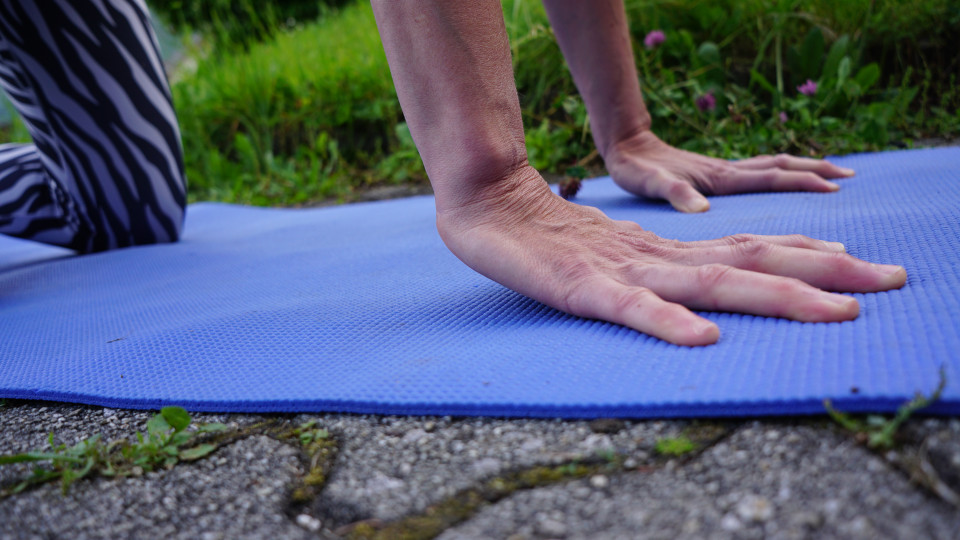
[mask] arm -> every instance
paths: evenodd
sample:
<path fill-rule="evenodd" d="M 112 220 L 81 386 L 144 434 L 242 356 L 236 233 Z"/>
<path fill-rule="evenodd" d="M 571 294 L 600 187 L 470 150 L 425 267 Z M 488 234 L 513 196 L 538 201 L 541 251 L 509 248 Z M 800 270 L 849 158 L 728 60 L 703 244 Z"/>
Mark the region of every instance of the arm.
<path fill-rule="evenodd" d="M 594 139 L 612 177 L 624 189 L 637 195 L 668 200 L 676 209 L 686 212 L 700 212 L 710 208 L 707 200 L 702 194 L 726 194 L 750 191 L 836 191 L 839 186 L 825 179 L 851 176 L 854 172 L 823 161 L 786 156 L 761 156 L 737 162 L 728 162 L 678 150 L 663 143 L 650 130 L 651 121 L 643 102 L 622 0 L 601 0 L 589 2 L 562 0 L 543 0 L 552 27 L 589 112 Z"/>
<path fill-rule="evenodd" d="M 571 314 L 615 322 L 681 345 L 704 345 L 718 340 L 718 327 L 684 307 L 756 313 L 808 321 L 835 321 L 855 318 L 859 308 L 855 299 L 816 289 L 875 291 L 903 285 L 905 274 L 901 267 L 876 267 L 842 253 L 838 246 L 800 236 L 776 237 L 741 236 L 709 241 L 684 243 L 662 239 L 633 223 L 612 221 L 598 210 L 567 202 L 555 195 L 526 159 L 519 105 L 513 80 L 509 49 L 498 0 L 466 2 L 374 0 L 373 6 L 402 107 L 435 190 L 438 229 L 447 247 L 467 265 L 505 286 Z"/>

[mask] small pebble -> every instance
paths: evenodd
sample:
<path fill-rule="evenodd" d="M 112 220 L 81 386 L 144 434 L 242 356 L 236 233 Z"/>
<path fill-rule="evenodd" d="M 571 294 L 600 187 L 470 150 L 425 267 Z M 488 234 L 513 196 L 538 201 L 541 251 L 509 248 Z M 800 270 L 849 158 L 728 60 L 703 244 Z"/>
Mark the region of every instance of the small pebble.
<path fill-rule="evenodd" d="M 737 531 L 743 528 L 742 524 L 738 518 L 732 514 L 726 514 L 721 521 L 721 528 L 726 531 Z"/>
<path fill-rule="evenodd" d="M 747 495 L 740 500 L 736 507 L 736 511 L 740 518 L 746 521 L 759 522 L 764 522 L 770 519 L 773 514 L 773 506 L 770 501 L 762 497 L 751 495 Z"/>
<path fill-rule="evenodd" d="M 316 532 L 320 530 L 322 526 L 322 522 L 319 520 L 307 514 L 299 514 L 296 518 L 297 524 L 306 529 L 312 532 Z"/>
<path fill-rule="evenodd" d="M 609 480 L 607 476 L 603 475 L 595 475 L 590 478 L 590 483 L 594 488 L 601 489 L 605 488 L 609 486 Z"/>
<path fill-rule="evenodd" d="M 549 518 L 538 520 L 536 528 L 539 534 L 549 537 L 557 538 L 566 536 L 567 532 L 567 528 L 565 524 L 559 521 Z"/>

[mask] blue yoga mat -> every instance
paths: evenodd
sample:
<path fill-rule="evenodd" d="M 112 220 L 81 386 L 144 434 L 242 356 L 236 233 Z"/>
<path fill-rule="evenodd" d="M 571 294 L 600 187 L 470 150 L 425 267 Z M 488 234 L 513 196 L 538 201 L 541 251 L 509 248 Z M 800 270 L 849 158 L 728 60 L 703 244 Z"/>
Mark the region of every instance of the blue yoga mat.
<path fill-rule="evenodd" d="M 691 241 L 742 232 L 766 234 L 800 233 L 844 243 L 851 254 L 872 261 L 905 265 L 910 278 L 902 290 L 858 295 L 861 317 L 845 323 L 806 323 L 737 314 L 709 313 L 723 333 L 718 345 L 699 348 L 678 347 L 613 324 L 571 317 L 512 292 L 468 269 L 446 250 L 435 231 L 433 198 L 425 197 L 306 210 L 253 208 L 218 204 L 191 205 L 183 239 L 179 244 L 141 247 L 85 256 L 14 239 L 0 238 L 0 397 L 64 401 L 130 408 L 154 408 L 175 404 L 202 411 L 343 411 L 380 413 L 568 417 L 655 417 L 806 414 L 823 412 L 825 397 L 847 411 L 891 411 L 920 391 L 928 393 L 937 386 L 942 366 L 947 376 L 946 392 L 930 412 L 957 414 L 960 404 L 960 147 L 847 156 L 834 162 L 858 170 L 836 194 L 768 193 L 713 198 L 710 212 L 684 216 L 665 204 L 632 198 L 605 179 L 586 181 L 577 202 L 598 206 L 614 218 L 634 220 L 662 236 Z"/>

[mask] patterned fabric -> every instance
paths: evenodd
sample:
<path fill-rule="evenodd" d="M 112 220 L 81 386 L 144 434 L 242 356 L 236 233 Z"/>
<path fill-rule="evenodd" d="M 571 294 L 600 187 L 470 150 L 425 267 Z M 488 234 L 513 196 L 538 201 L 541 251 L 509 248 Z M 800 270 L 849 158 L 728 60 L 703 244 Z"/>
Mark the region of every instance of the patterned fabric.
<path fill-rule="evenodd" d="M 185 182 L 179 132 L 167 82 L 146 7 L 141 0 L 30 1 L 0 0 L 0 81 L 31 133 L 34 144 L 0 144 L 0 233 L 89 252 L 142 244 L 177 241 L 182 224 L 185 204 Z"/>

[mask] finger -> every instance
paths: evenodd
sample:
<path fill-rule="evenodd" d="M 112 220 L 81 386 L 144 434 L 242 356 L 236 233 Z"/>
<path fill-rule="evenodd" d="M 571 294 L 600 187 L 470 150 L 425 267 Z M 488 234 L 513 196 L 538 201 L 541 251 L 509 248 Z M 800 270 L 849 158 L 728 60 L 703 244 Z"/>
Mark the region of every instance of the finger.
<path fill-rule="evenodd" d="M 660 192 L 658 196 L 665 199 L 677 210 L 686 213 L 699 213 L 709 210 L 710 205 L 707 199 L 690 184 L 680 180 L 669 180 L 663 182 Z"/>
<path fill-rule="evenodd" d="M 782 246 L 829 252 L 846 252 L 844 243 L 825 241 L 798 234 L 790 235 L 770 235 L 736 234 L 716 239 L 697 241 L 679 242 L 677 246 L 686 249 L 725 246 L 730 246 L 750 241 L 763 241 Z"/>
<path fill-rule="evenodd" d="M 781 317 L 804 322 L 834 322 L 855 319 L 859 313 L 859 304 L 853 297 L 825 292 L 796 279 L 770 275 L 717 264 L 698 266 L 677 266 L 667 265 L 649 266 L 641 271 L 644 284 L 665 300 L 682 304 L 695 309 L 747 313 L 764 316 Z"/>
<path fill-rule="evenodd" d="M 779 169 L 812 172 L 824 178 L 841 178 L 854 176 L 855 172 L 851 169 L 837 166 L 825 160 L 803 158 L 786 154 L 780 154 L 775 156 L 765 155 L 732 162 L 737 167 L 747 169 Z"/>
<path fill-rule="evenodd" d="M 904 285 L 906 278 L 906 271 L 902 266 L 873 264 L 839 252 L 832 253 L 782 246 L 762 241 L 748 241 L 733 245 L 704 248 L 699 250 L 674 250 L 675 261 L 694 266 L 715 263 L 723 264 L 743 269 L 774 275 L 797 278 L 817 288 L 834 291 L 859 292 L 874 292 L 898 288 Z"/>
<path fill-rule="evenodd" d="M 715 343 L 719 336 L 719 330 L 715 324 L 695 314 L 681 305 L 664 301 L 647 288 L 628 286 L 608 278 L 599 278 L 579 288 L 567 301 L 566 311 L 579 316 L 603 320 L 623 325 L 678 345 L 697 346 Z"/>
<path fill-rule="evenodd" d="M 792 171 L 777 169 L 768 169 L 758 170 L 731 168 L 729 175 L 724 182 L 718 182 L 714 189 L 716 194 L 727 194 L 764 191 L 801 191 L 830 192 L 840 190 L 839 185 L 828 181 L 814 173 L 805 171 Z"/>

